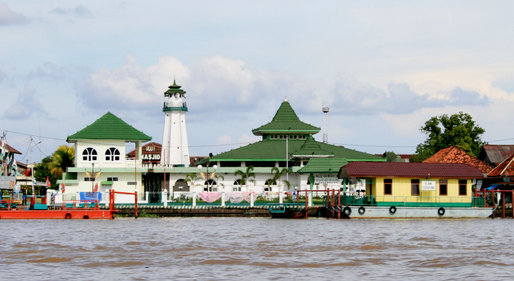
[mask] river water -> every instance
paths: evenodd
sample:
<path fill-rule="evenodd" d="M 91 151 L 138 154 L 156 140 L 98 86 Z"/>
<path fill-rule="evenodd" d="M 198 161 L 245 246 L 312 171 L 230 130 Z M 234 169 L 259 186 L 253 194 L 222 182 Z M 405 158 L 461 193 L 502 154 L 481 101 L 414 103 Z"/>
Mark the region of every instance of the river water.
<path fill-rule="evenodd" d="M 14 221 L 0 220 L 2 239 L 0 246 L 0 280 L 237 280 L 465 280 L 512 280 L 514 276 L 514 220 L 504 219 L 452 220 L 332 220 L 313 218 L 306 220 L 287 220 L 258 218 L 121 218 L 113 220 L 38 220 Z"/>

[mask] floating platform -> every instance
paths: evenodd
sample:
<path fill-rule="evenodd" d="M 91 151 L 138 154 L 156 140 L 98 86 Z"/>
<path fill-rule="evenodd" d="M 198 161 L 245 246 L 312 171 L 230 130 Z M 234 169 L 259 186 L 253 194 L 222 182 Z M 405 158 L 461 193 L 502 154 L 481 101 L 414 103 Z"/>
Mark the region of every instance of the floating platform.
<path fill-rule="evenodd" d="M 13 209 L 7 210 L 0 211 L 0 219 L 114 219 L 114 215 L 117 210 L 108 210 L 110 209 L 102 210 L 36 210 L 22 210 Z"/>

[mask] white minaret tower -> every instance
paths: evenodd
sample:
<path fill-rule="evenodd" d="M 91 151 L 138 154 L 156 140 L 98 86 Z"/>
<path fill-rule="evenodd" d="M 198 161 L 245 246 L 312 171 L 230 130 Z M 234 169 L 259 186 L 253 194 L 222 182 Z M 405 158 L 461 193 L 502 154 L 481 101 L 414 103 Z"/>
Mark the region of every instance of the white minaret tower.
<path fill-rule="evenodd" d="M 181 89 L 181 86 L 176 85 L 175 81 L 164 94 L 167 100 L 164 104 L 163 111 L 165 114 L 165 119 L 163 137 L 161 156 L 161 164 L 185 165 L 185 167 L 189 167 L 190 161 L 188 142 L 186 125 L 185 114 L 188 111 L 186 103 L 183 99 L 186 99 L 186 92 Z"/>

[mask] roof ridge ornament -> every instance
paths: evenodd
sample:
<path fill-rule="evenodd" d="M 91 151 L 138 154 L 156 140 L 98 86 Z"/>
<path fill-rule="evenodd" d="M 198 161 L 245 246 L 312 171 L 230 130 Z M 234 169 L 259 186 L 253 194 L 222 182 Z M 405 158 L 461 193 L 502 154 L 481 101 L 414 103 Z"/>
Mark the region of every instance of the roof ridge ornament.
<path fill-rule="evenodd" d="M 284 101 L 284 102 L 288 102 L 287 96 L 285 96 Z"/>

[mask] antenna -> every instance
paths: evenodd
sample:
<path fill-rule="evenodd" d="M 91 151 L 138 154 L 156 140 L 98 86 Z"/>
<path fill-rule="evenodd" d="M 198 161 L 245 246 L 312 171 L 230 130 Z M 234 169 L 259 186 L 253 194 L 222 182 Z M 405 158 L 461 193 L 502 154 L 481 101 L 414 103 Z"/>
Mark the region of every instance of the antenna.
<path fill-rule="evenodd" d="M 327 124 L 327 118 L 329 110 L 329 107 L 323 107 L 322 110 L 324 114 L 323 132 L 323 143 L 328 143 L 328 139 Z"/>

